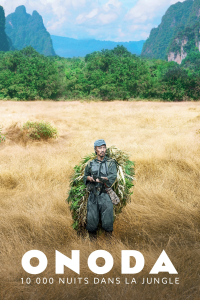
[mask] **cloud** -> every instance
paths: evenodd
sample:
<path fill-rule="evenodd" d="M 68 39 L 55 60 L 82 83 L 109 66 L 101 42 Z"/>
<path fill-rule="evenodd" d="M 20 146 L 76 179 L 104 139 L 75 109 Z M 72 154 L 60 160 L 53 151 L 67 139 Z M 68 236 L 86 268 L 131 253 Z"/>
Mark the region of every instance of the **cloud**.
<path fill-rule="evenodd" d="M 157 27 L 163 15 L 171 4 L 179 2 L 175 0 L 92 0 L 0 0 L 0 4 L 4 7 L 6 16 L 7 15 L 13 12 L 18 5 L 25 5 L 28 13 L 32 13 L 33 10 L 37 10 L 42 15 L 45 26 L 50 33 L 55 35 L 66 36 L 74 38 L 93 38 L 102 40 L 125 41 L 131 41 L 145 39 L 148 37 L 150 32 L 153 27 Z M 180 0 L 178 1 L 182 2 L 185 0 Z"/>
<path fill-rule="evenodd" d="M 121 28 L 118 28 L 118 34 L 120 38 L 124 38 L 126 35 L 122 30 Z"/>
<path fill-rule="evenodd" d="M 107 24 L 111 23 L 117 19 L 118 17 L 118 15 L 114 13 L 110 13 L 106 14 L 101 13 L 98 17 L 99 21 L 103 24 Z"/>
<path fill-rule="evenodd" d="M 30 13 L 34 10 L 43 11 L 43 12 L 45 11 L 49 12 L 49 9 L 51 9 L 51 4 L 45 1 L 35 0 L 36 1 L 28 0 L 1 0 L 0 3 L 4 8 L 6 17 L 9 14 L 14 12 L 16 7 L 23 5 L 26 7 L 28 13 Z M 37 6 L 37 10 L 36 8 Z"/>
<path fill-rule="evenodd" d="M 90 18 L 88 19 L 95 17 L 98 13 L 98 9 L 93 9 L 90 13 L 86 15 L 86 18 Z"/>
<path fill-rule="evenodd" d="M 112 11 L 114 7 L 116 11 L 117 9 L 119 12 L 120 8 L 121 10 L 122 2 L 117 1 L 119 0 L 109 0 L 104 6 L 103 4 L 103 9 L 107 12 L 111 11 L 111 9 Z"/>
<path fill-rule="evenodd" d="M 94 8 L 88 13 L 82 13 L 76 17 L 76 23 L 80 25 L 81 24 L 86 26 L 90 26 L 96 24 L 103 25 L 111 23 L 121 16 L 123 10 L 121 9 L 122 5 L 122 3 L 117 0 L 110 0 L 102 6 L 96 5 L 96 8 Z"/>
<path fill-rule="evenodd" d="M 155 28 L 155 25 L 151 23 L 147 23 L 149 24 L 132 24 L 129 28 L 129 29 L 131 32 L 140 31 L 150 31 L 154 26 Z"/>

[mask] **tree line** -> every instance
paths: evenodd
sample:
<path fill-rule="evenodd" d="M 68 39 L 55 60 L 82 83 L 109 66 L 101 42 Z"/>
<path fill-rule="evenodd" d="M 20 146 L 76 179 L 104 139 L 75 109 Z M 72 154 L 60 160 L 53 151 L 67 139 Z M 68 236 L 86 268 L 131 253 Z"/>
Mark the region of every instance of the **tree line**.
<path fill-rule="evenodd" d="M 197 50 L 191 53 L 183 60 L 181 66 L 174 62 L 168 62 L 163 60 L 153 59 L 148 59 L 131 54 L 124 46 L 118 46 L 111 50 L 104 50 L 91 53 L 82 58 L 62 58 L 57 56 L 53 57 L 46 57 L 40 54 L 30 46 L 18 51 L 0 52 L 0 99 L 30 100 L 45 99 L 95 99 L 112 100 L 117 99 L 126 100 L 134 98 L 145 99 L 158 99 L 169 101 L 196 100 L 200 98 L 200 54 Z"/>

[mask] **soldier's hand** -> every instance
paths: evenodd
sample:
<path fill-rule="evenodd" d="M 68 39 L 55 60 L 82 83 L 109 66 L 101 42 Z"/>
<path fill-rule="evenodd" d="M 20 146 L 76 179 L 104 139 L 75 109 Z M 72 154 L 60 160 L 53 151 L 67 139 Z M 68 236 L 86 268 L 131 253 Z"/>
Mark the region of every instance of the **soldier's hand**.
<path fill-rule="evenodd" d="M 89 176 L 88 175 L 87 180 L 91 182 L 95 182 L 96 181 L 92 178 L 94 177 Z"/>
<path fill-rule="evenodd" d="M 100 177 L 103 178 L 101 179 L 108 180 L 108 178 L 106 177 Z"/>

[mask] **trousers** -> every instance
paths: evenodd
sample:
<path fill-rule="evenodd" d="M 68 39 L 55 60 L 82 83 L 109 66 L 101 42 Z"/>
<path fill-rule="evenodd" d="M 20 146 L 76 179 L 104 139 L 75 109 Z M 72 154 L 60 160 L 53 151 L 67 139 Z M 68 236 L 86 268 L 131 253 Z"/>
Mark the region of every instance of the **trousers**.
<path fill-rule="evenodd" d="M 87 208 L 87 222 L 86 229 L 91 232 L 96 231 L 101 217 L 102 228 L 106 231 L 113 231 L 113 223 L 114 219 L 113 214 L 113 204 L 108 194 L 107 193 L 103 193 L 99 195 L 96 195 L 92 192 L 91 192 L 88 199 Z"/>

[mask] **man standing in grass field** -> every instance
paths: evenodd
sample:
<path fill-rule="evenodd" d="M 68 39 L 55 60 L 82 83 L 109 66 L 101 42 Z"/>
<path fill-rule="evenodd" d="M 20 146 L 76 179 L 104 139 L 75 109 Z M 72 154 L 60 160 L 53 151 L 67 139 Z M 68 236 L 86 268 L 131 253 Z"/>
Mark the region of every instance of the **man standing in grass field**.
<path fill-rule="evenodd" d="M 84 182 L 87 186 L 90 193 L 88 200 L 87 207 L 87 224 L 86 228 L 89 233 L 90 239 L 95 239 L 97 236 L 97 230 L 100 219 L 101 221 L 102 227 L 105 231 L 106 236 L 109 237 L 112 235 L 114 218 L 113 215 L 113 204 L 109 196 L 106 191 L 106 187 L 111 187 L 115 181 L 117 176 L 117 169 L 115 160 L 111 159 L 106 156 L 106 145 L 105 140 L 102 139 L 95 141 L 94 146 L 95 153 L 97 154 L 97 158 L 90 161 L 87 165 L 85 169 L 84 176 Z M 101 179 L 95 177 L 101 177 Z"/>

